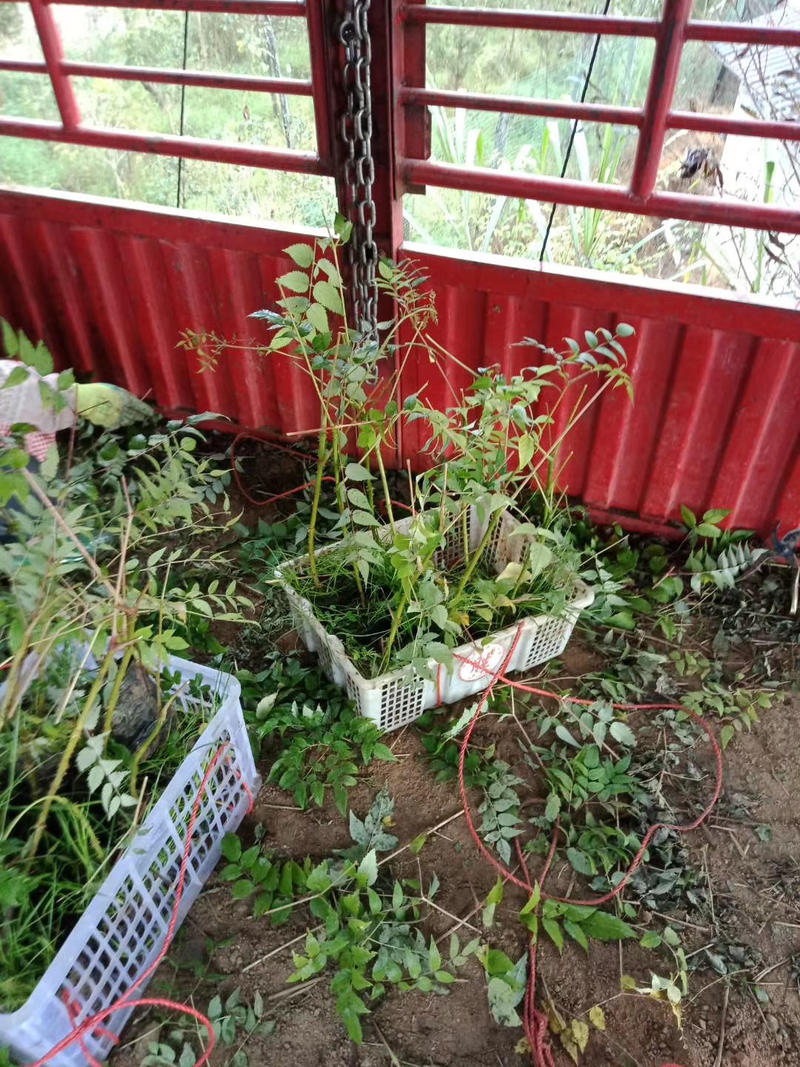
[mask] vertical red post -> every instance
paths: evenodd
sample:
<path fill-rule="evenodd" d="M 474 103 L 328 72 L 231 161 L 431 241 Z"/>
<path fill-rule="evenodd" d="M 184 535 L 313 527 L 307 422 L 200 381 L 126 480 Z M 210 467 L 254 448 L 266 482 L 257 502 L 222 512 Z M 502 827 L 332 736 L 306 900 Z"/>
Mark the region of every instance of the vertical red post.
<path fill-rule="evenodd" d="M 306 11 L 309 42 L 313 103 L 318 154 L 332 173 L 334 168 L 334 141 L 337 136 L 331 79 L 331 75 L 338 59 L 338 50 L 334 43 L 334 29 L 332 25 L 336 15 L 330 11 L 326 0 L 307 0 Z"/>
<path fill-rule="evenodd" d="M 421 21 L 409 19 L 406 14 L 406 3 L 424 4 L 426 0 L 394 0 L 393 75 L 395 94 L 402 88 L 426 88 L 426 24 Z M 395 154 L 398 162 L 406 159 L 427 160 L 430 155 L 430 110 L 426 105 L 399 103 L 396 114 Z M 407 185 L 401 171 L 396 178 L 400 192 L 421 193 L 425 191 L 425 185 Z"/>
<path fill-rule="evenodd" d="M 398 148 L 397 136 L 402 127 L 402 116 L 398 114 L 395 98 L 395 58 L 398 45 L 395 18 L 396 0 L 372 0 L 370 10 L 370 28 L 372 40 L 372 65 L 371 70 L 373 129 L 372 151 L 375 169 L 373 192 L 376 208 L 375 240 L 382 255 L 395 259 L 403 238 L 402 201 L 398 187 L 396 160 Z"/>
<path fill-rule="evenodd" d="M 30 6 L 40 40 L 41 45 L 63 126 L 68 129 L 73 129 L 80 124 L 80 114 L 69 77 L 64 72 L 62 67 L 63 55 L 59 32 L 49 4 L 46 0 L 30 0 Z"/>
<path fill-rule="evenodd" d="M 640 129 L 631 185 L 631 193 L 638 198 L 646 198 L 653 193 L 661 158 L 668 114 L 671 108 L 678 76 L 687 23 L 691 14 L 692 0 L 665 0 L 664 13 L 657 38 L 654 58 L 642 125 Z"/>

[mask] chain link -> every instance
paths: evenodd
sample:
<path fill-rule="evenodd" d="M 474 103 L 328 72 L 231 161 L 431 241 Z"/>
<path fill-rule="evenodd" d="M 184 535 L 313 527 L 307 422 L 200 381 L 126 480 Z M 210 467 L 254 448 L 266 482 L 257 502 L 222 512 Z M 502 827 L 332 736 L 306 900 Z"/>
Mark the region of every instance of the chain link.
<path fill-rule="evenodd" d="M 376 279 L 378 251 L 373 234 L 376 218 L 376 209 L 373 197 L 374 165 L 372 154 L 372 103 L 370 78 L 371 44 L 368 21 L 370 0 L 348 0 L 347 13 L 340 26 L 339 37 L 346 54 L 344 73 L 345 111 L 340 120 L 340 133 L 346 148 L 344 174 L 348 200 L 348 213 L 353 229 L 348 250 L 356 327 L 371 337 L 376 332 L 378 295 Z"/>

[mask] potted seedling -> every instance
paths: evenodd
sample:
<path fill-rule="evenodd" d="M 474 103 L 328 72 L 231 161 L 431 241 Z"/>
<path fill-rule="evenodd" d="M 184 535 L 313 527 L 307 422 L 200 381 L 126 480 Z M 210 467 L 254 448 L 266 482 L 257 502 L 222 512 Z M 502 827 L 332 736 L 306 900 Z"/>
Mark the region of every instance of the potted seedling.
<path fill-rule="evenodd" d="M 609 388 L 630 386 L 622 340 L 634 332 L 625 324 L 587 334 L 585 346 L 567 338 L 563 352 L 524 340 L 538 361 L 508 376 L 493 368 L 478 371 L 446 412 L 426 403 L 425 391 L 400 399 L 402 373 L 410 359 L 434 373 L 451 374 L 455 363 L 430 335 L 436 305 L 414 267 L 380 263 L 380 287 L 395 310 L 394 320 L 380 324 L 378 335 L 355 327 L 348 320 L 339 260 L 346 227 L 334 236 L 285 249 L 296 268 L 277 280 L 283 293 L 275 309 L 254 313 L 266 322 L 272 338 L 257 351 L 291 361 L 309 377 L 319 403 L 318 452 L 305 555 L 282 564 L 276 576 L 289 601 L 299 633 L 337 683 L 346 687 L 361 712 L 388 730 L 412 720 L 430 707 L 460 699 L 486 687 L 497 669 L 526 669 L 562 652 L 580 610 L 592 601 L 592 593 L 576 578 L 577 562 L 560 531 L 558 479 L 568 433 Z M 385 464 L 398 428 L 418 421 L 427 425 L 429 469 L 412 480 L 409 504 L 399 505 L 392 498 Z M 333 480 L 337 542 L 319 548 L 316 533 L 325 478 Z M 521 506 L 532 489 L 540 505 L 537 522 L 528 521 Z"/>

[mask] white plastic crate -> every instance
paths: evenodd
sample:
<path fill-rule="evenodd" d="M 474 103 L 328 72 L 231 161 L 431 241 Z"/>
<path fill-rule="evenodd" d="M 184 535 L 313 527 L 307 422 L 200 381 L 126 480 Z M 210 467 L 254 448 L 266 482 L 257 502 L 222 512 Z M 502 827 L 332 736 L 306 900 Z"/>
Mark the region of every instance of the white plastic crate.
<path fill-rule="evenodd" d="M 522 619 L 507 628 L 455 649 L 456 665 L 451 669 L 429 660 L 428 678 L 411 668 L 404 668 L 372 678 L 365 678 L 348 656 L 340 639 L 326 630 L 315 616 L 313 606 L 292 587 L 284 576 L 289 569 L 304 571 L 309 563 L 307 554 L 285 565 L 275 573 L 289 602 L 295 626 L 306 647 L 317 654 L 326 673 L 335 684 L 347 689 L 360 714 L 372 720 L 383 730 L 393 730 L 412 722 L 430 708 L 462 700 L 487 688 L 493 673 L 503 662 L 521 627 L 521 634 L 506 671 L 524 671 L 559 655 L 565 648 L 581 610 L 591 605 L 594 597 L 593 591 L 576 577 L 571 580 L 572 593 L 563 616 L 541 615 Z M 528 535 L 510 536 L 519 523 L 506 513 L 486 551 L 486 563 L 499 574 L 509 562 L 520 562 L 524 557 L 532 540 Z M 434 559 L 437 566 L 450 567 L 464 558 L 463 530 L 457 523 Z M 478 547 L 486 531 L 488 519 L 481 522 L 474 507 L 469 514 L 468 533 L 470 552 Z M 412 519 L 408 518 L 394 523 L 401 532 L 406 532 Z M 331 545 L 318 550 L 316 556 L 335 551 L 337 546 Z"/>
<path fill-rule="evenodd" d="M 117 1001 L 149 966 L 162 949 L 172 914 L 190 814 L 207 768 L 218 748 L 227 742 L 226 755 L 219 760 L 207 784 L 198 810 L 178 917 L 180 924 L 220 858 L 223 834 L 237 829 L 249 806 L 248 788 L 254 796 L 260 785 L 242 715 L 239 683 L 233 676 L 172 656 L 165 667 L 182 678 L 175 705 L 185 711 L 199 701 L 186 690 L 193 679 L 199 678 L 219 707 L 60 949 L 26 1003 L 14 1013 L 0 1015 L 0 1046 L 6 1045 L 21 1064 L 38 1060 L 74 1029 L 64 999 L 76 1007 L 76 1025 Z M 55 1067 L 86 1067 L 88 1061 L 77 1041 L 48 1062 Z M 113 1047 L 113 1038 L 96 1033 L 82 1037 L 86 1050 L 98 1061 L 104 1061 Z M 110 1016 L 101 1024 L 110 1033 L 119 1036 L 133 1009 L 128 1007 Z M 135 992 L 133 999 L 143 994 L 146 983 Z"/>

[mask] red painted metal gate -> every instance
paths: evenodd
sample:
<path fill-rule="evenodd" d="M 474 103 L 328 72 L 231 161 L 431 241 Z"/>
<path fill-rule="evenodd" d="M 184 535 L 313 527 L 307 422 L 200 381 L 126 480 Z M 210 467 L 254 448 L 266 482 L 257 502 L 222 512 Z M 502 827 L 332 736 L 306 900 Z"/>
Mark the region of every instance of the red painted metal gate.
<path fill-rule="evenodd" d="M 623 319 L 639 327 L 631 350 L 636 402 L 610 396 L 570 443 L 573 456 L 565 475 L 567 489 L 599 511 L 658 529 L 675 516 L 682 502 L 695 509 L 729 507 L 735 524 L 763 529 L 778 521 L 800 525 L 800 313 L 739 296 L 580 271 L 534 267 L 528 262 L 440 252 L 402 241 L 402 195 L 432 185 L 659 216 L 800 232 L 800 213 L 785 207 L 732 203 L 724 199 L 654 191 L 665 131 L 678 128 L 800 140 L 800 124 L 672 110 L 672 96 L 684 41 L 758 42 L 800 47 L 800 31 L 775 27 L 693 21 L 688 0 L 667 0 L 660 20 L 373 1 L 370 11 L 375 237 L 382 252 L 419 259 L 439 294 L 440 338 L 464 363 L 476 367 L 498 362 L 508 370 L 523 363 L 514 342 L 528 334 L 548 343 Z M 243 355 L 228 363 L 224 374 L 204 375 L 176 344 L 184 328 L 250 338 L 256 330 L 246 314 L 277 297 L 274 279 L 290 267 L 281 250 L 298 232 L 29 189 L 0 189 L 0 313 L 47 342 L 61 361 L 152 396 L 166 410 L 217 410 L 242 426 L 297 432 L 315 425 L 313 399 L 300 378 L 276 377 L 270 365 Z M 107 0 L 96 6 L 161 8 L 305 18 L 310 42 L 311 80 L 286 79 L 80 63 L 63 58 L 49 2 L 30 0 L 44 55 L 42 61 L 0 60 L 2 71 L 37 73 L 52 80 L 61 122 L 0 117 L 0 150 L 5 135 L 335 176 L 341 204 L 352 208 L 345 180 L 345 149 L 338 136 L 342 92 L 341 12 L 332 0 Z M 649 90 L 642 109 L 438 91 L 425 87 L 425 26 L 452 23 L 565 33 L 630 36 L 655 42 Z M 77 75 L 303 95 L 313 98 L 317 146 L 315 153 L 82 126 L 70 85 Z M 435 105 L 630 125 L 639 130 L 639 144 L 628 188 L 428 161 L 425 108 Z M 404 388 L 415 390 L 426 370 L 412 367 Z M 407 435 L 402 447 L 411 458 L 420 442 Z"/>

